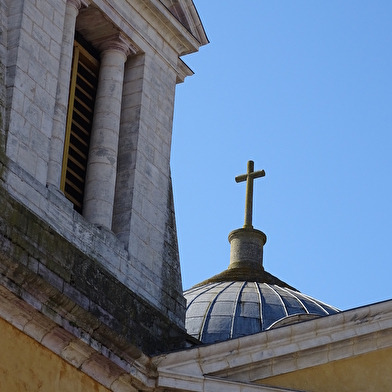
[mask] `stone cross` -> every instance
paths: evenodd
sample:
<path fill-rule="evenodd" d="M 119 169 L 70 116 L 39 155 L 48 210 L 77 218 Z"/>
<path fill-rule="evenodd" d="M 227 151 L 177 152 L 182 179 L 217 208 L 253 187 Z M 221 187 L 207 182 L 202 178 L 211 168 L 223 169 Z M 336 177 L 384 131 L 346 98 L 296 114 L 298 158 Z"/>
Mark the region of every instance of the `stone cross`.
<path fill-rule="evenodd" d="M 245 215 L 244 228 L 253 228 L 252 223 L 253 198 L 253 179 L 265 176 L 265 171 L 263 170 L 254 172 L 254 161 L 247 161 L 247 173 L 242 175 L 236 176 L 235 179 L 236 183 L 246 181 L 246 192 L 245 211 Z"/>

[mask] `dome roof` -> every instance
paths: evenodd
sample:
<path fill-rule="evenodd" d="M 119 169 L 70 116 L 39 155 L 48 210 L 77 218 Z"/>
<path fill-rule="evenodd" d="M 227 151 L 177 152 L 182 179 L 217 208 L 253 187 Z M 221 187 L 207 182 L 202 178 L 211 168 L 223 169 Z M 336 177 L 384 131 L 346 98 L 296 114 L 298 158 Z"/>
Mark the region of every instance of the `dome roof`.
<path fill-rule="evenodd" d="M 204 343 L 210 343 L 217 342 L 261 332 L 274 327 L 305 320 L 311 318 L 337 313 L 338 309 L 287 287 L 283 287 L 273 284 L 245 281 L 227 281 L 223 282 L 212 282 L 187 290 L 184 294 L 187 301 L 186 328 L 189 334 Z"/>
<path fill-rule="evenodd" d="M 229 234 L 230 250 L 230 263 L 228 269 L 199 284 L 183 293 L 187 301 L 186 320 L 186 329 L 189 334 L 204 343 L 212 343 L 257 333 L 269 329 L 339 312 L 339 310 L 322 302 L 301 293 L 291 286 L 264 270 L 263 263 L 263 247 L 266 242 L 266 237 L 264 233 L 252 227 L 253 180 L 265 176 L 264 170 L 255 172 L 253 162 L 248 160 L 247 173 L 236 177 L 236 182 L 246 182 L 245 222 L 243 228 L 234 230 Z"/>

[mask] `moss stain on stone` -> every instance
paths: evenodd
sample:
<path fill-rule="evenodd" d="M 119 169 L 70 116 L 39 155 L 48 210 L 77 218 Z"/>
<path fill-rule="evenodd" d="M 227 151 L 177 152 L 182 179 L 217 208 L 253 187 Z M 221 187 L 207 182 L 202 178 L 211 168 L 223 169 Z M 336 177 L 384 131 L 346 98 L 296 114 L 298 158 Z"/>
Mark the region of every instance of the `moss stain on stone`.
<path fill-rule="evenodd" d="M 56 321 L 59 316 L 66 317 L 88 333 L 102 329 L 104 324 L 106 333 L 117 337 L 122 336 L 127 341 L 151 355 L 181 347 L 186 337 L 185 330 L 175 325 L 167 316 L 134 293 L 115 278 L 93 257 L 84 253 L 69 242 L 23 205 L 10 196 L 1 181 L 0 186 L 0 243 L 10 251 L 5 254 L 0 251 L 0 272 L 13 282 L 14 291 L 20 295 L 27 290 L 34 297 L 43 302 L 42 311 Z M 177 244 L 174 231 L 169 231 L 167 243 L 168 248 L 163 261 L 165 272 L 163 276 L 164 284 L 173 297 L 167 296 L 166 302 L 173 308 L 183 300 L 179 286 L 180 277 L 179 273 Z M 62 292 L 65 282 L 73 288 L 75 299 L 70 298 Z M 41 263 L 52 275 L 54 288 L 40 270 Z M 172 214 L 168 224 L 173 229 L 174 222 Z M 179 312 L 185 316 L 185 306 Z M 176 289 L 172 291 L 168 288 L 173 285 Z M 79 301 L 77 307 L 74 301 Z"/>

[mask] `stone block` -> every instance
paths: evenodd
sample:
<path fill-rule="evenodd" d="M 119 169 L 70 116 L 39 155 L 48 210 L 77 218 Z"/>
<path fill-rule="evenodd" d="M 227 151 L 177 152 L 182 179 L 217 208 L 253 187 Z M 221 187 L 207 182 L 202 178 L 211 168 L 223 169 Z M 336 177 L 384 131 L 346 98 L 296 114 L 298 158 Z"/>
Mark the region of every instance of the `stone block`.
<path fill-rule="evenodd" d="M 39 51 L 39 55 L 40 61 L 44 68 L 45 69 L 55 77 L 57 77 L 59 68 L 59 59 L 50 53 L 48 51 L 46 48 L 40 47 Z"/>
<path fill-rule="evenodd" d="M 43 22 L 43 29 L 48 33 L 52 40 L 53 40 L 59 44 L 61 44 L 62 40 L 62 37 L 63 33 L 60 26 L 55 25 L 52 18 L 48 19 L 47 17 L 44 17 Z"/>
<path fill-rule="evenodd" d="M 44 16 L 50 20 L 54 19 L 53 18 L 54 8 L 50 1 L 41 0 L 37 0 L 37 7 Z"/>
<path fill-rule="evenodd" d="M 63 350 L 74 338 L 71 334 L 60 327 L 54 327 L 49 333 L 45 335 L 41 342 L 44 346 L 48 348 L 56 354 L 60 355 Z"/>
<path fill-rule="evenodd" d="M 128 375 L 123 375 L 117 380 L 115 380 L 111 386 L 111 390 L 114 392 L 138 392 L 138 389 L 134 388 L 131 384 L 131 382 L 132 378 Z M 126 377 L 130 379 L 128 381 Z"/>
<path fill-rule="evenodd" d="M 9 53 L 8 52 L 9 60 L 9 64 L 14 64 L 16 63 L 17 53 L 17 49 L 18 45 L 19 45 L 21 32 L 20 32 L 19 28 L 13 28 L 11 27 L 7 34 L 7 38 L 8 46 L 10 50 Z M 19 23 L 20 18 L 19 15 L 15 17 L 14 16 L 15 23 Z M 12 23 L 12 20 L 9 21 Z"/>
<path fill-rule="evenodd" d="M 56 4 L 56 8 L 54 9 L 53 18 L 53 23 L 61 29 L 63 28 L 64 20 L 64 15 L 65 9 L 62 5 L 66 2 L 60 2 L 62 3 L 61 6 L 58 4 Z"/>
<path fill-rule="evenodd" d="M 352 340 L 348 345 L 346 340 L 345 342 L 341 342 L 333 344 L 330 348 L 328 352 L 328 361 L 335 361 L 351 357 L 353 354 L 353 349 L 354 343 Z M 302 355 L 306 355 L 305 353 Z"/>
<path fill-rule="evenodd" d="M 40 158 L 45 160 L 45 162 L 48 162 L 48 156 L 50 143 L 50 139 L 43 133 L 41 131 L 41 126 L 37 127 L 39 128 L 32 128 L 31 142 L 30 145 L 32 149 Z M 42 119 L 42 112 L 40 112 L 41 116 Z"/>
<path fill-rule="evenodd" d="M 37 41 L 25 32 L 24 31 L 20 31 L 18 44 L 19 44 L 21 48 L 25 50 L 25 54 L 26 52 L 30 58 L 30 60 L 35 59 L 33 60 L 39 61 L 39 57 L 40 55 L 39 53 L 41 46 L 37 46 Z"/>
<path fill-rule="evenodd" d="M 27 290 L 22 290 L 21 293 L 21 297 L 26 303 L 30 305 L 35 309 L 42 312 L 43 308 L 41 301 L 33 295 L 26 291 Z"/>
<path fill-rule="evenodd" d="M 41 158 L 39 155 L 37 158 L 36 170 L 35 173 L 35 178 L 40 182 L 43 184 L 46 184 L 47 176 L 47 171 L 48 167 L 47 162 L 47 157 L 45 156 Z"/>
<path fill-rule="evenodd" d="M 45 88 L 46 91 L 51 97 L 56 98 L 57 86 L 57 80 L 56 76 L 51 74 L 52 73 L 46 73 L 46 77 Z"/>
<path fill-rule="evenodd" d="M 161 111 L 157 111 L 156 116 L 158 124 L 159 122 L 163 127 L 165 129 L 171 129 L 173 120 L 172 114 L 171 112 L 169 116 L 166 112 Z"/>
<path fill-rule="evenodd" d="M 61 51 L 61 44 L 57 42 L 53 39 L 51 39 L 50 44 L 50 53 L 57 58 L 60 59 Z"/>
<path fill-rule="evenodd" d="M 34 23 L 32 27 L 31 35 L 33 39 L 37 40 L 37 45 L 42 45 L 46 48 L 49 48 L 51 39 L 51 36 L 47 33 L 50 33 L 42 27 Z"/>
<path fill-rule="evenodd" d="M 144 79 L 140 78 L 135 79 L 125 80 L 124 89 L 124 90 L 127 95 L 131 92 L 133 93 L 136 92 L 143 92 L 144 83 Z"/>
<path fill-rule="evenodd" d="M 61 292 L 62 292 L 64 287 L 64 283 L 63 279 L 56 274 L 50 270 L 44 265 L 43 264 L 39 264 L 38 271 L 38 275 L 40 276 L 47 282 Z"/>
<path fill-rule="evenodd" d="M 132 215 L 131 226 L 131 231 L 133 235 L 145 244 L 149 244 L 149 231 L 145 221 L 138 213 L 134 212 Z M 134 249 L 130 249 L 132 254 Z"/>
<path fill-rule="evenodd" d="M 89 309 L 90 305 L 90 300 L 78 290 L 74 287 L 69 284 L 69 283 L 65 282 L 64 284 L 64 288 L 63 293 L 73 301 L 77 304 L 84 309 Z"/>
<path fill-rule="evenodd" d="M 52 116 L 51 116 L 44 112 L 43 114 L 42 112 L 41 127 L 41 131 L 45 137 L 50 138 L 53 124 L 53 120 Z M 57 154 L 62 157 L 63 149 L 64 148 L 58 148 L 60 149 L 56 151 Z"/>
<path fill-rule="evenodd" d="M 40 128 L 41 124 L 42 113 L 40 109 L 33 100 L 29 99 L 30 98 L 25 97 L 23 103 L 23 113 L 24 119 L 34 127 L 38 129 Z M 32 136 L 31 134 L 29 139 L 34 139 L 33 134 Z"/>
<path fill-rule="evenodd" d="M 27 323 L 31 320 L 31 316 L 30 316 L 24 312 L 22 312 L 16 307 L 12 303 L 12 302 L 2 297 L 0 303 L 1 301 L 0 313 L 1 317 L 15 326 L 19 329 L 23 330 Z"/>
<path fill-rule="evenodd" d="M 28 53 L 26 52 L 24 48 L 20 47 L 19 46 L 18 51 L 15 50 L 14 52 L 18 54 L 18 66 L 23 72 L 27 74 L 28 72 L 29 65 L 30 61 L 30 57 Z"/>
<path fill-rule="evenodd" d="M 39 26 L 43 27 L 43 22 L 44 16 L 40 9 L 36 7 L 34 2 L 25 1 L 24 3 L 23 12 L 25 14 Z"/>
<path fill-rule="evenodd" d="M 83 363 L 81 368 L 83 372 L 84 372 L 99 382 L 106 387 L 109 388 L 114 381 L 124 373 L 124 371 L 114 364 L 108 361 L 101 355 L 94 353 L 88 360 Z"/>
<path fill-rule="evenodd" d="M 47 113 L 45 114 L 53 115 L 54 107 L 54 100 L 52 96 L 49 95 L 45 89 L 40 86 L 46 86 L 46 75 L 44 75 L 44 77 L 42 81 L 42 84 L 36 86 L 34 102 L 41 111 L 41 119 L 42 117 L 42 113 Z M 42 74 L 42 70 L 41 68 L 41 72 Z"/>
<path fill-rule="evenodd" d="M 23 2 L 12 2 L 9 4 L 9 8 L 8 11 L 10 16 L 17 15 L 21 13 L 23 6 Z"/>
<path fill-rule="evenodd" d="M 73 365 L 78 368 L 96 351 L 86 344 L 80 341 L 72 341 L 65 347 L 64 347 L 61 353 L 61 357 Z"/>
<path fill-rule="evenodd" d="M 32 175 L 36 174 L 35 173 L 37 160 L 37 155 L 32 152 L 31 151 L 30 147 L 26 146 L 24 143 L 20 143 L 19 146 L 17 162 L 22 168 L 26 170 L 26 172 Z M 27 198 L 28 200 L 28 204 L 31 204 L 31 199 Z"/>
<path fill-rule="evenodd" d="M 302 369 L 311 367 L 323 364 L 328 362 L 329 351 L 329 347 L 325 346 L 321 346 L 314 349 L 306 353 L 306 355 L 300 355 L 296 360 L 296 365 L 295 369 Z M 277 374 L 275 370 L 277 366 L 274 362 L 274 374 Z"/>
<path fill-rule="evenodd" d="M 39 342 L 41 342 L 44 336 L 49 333 L 52 329 L 56 327 L 56 324 L 39 313 L 34 311 L 33 318 L 25 325 L 23 330 L 26 334 Z"/>
<path fill-rule="evenodd" d="M 7 148 L 6 146 L 7 156 L 10 158 L 16 161 L 19 148 L 19 142 L 18 137 L 17 137 L 12 133 L 8 133 L 7 142 Z"/>

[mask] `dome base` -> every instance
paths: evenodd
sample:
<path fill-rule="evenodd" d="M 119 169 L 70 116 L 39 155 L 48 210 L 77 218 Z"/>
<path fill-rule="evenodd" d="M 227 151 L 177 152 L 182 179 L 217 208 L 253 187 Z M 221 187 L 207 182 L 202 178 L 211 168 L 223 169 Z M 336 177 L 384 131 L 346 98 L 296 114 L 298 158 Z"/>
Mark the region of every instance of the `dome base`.
<path fill-rule="evenodd" d="M 209 283 L 218 282 L 226 282 L 235 281 L 263 283 L 274 284 L 279 286 L 288 288 L 292 290 L 299 291 L 295 288 L 266 271 L 264 269 L 261 265 L 257 268 L 251 267 L 239 267 L 226 270 L 192 287 L 193 288 L 201 286 Z"/>

